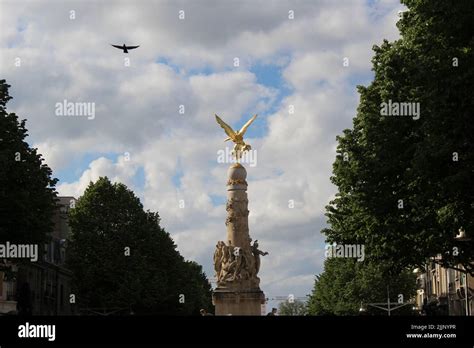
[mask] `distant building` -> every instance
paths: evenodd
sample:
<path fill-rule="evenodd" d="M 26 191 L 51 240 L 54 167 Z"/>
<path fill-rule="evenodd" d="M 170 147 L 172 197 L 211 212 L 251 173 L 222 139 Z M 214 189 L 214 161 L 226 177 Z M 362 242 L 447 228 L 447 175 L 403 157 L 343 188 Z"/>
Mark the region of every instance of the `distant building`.
<path fill-rule="evenodd" d="M 473 315 L 473 303 L 472 299 L 474 292 L 474 280 L 472 276 L 463 272 L 449 268 L 445 268 L 436 263 L 433 260 L 425 265 L 424 269 L 416 269 L 417 279 L 417 289 L 416 304 L 421 313 L 427 315 L 441 315 L 466 316 L 466 307 L 469 315 Z M 468 290 L 468 299 L 466 305 L 466 287 Z M 461 264 L 456 267 L 462 269 Z"/>
<path fill-rule="evenodd" d="M 53 218 L 54 225 L 50 243 L 44 245 L 44 254 L 39 256 L 38 261 L 23 265 L 12 265 L 17 274 L 14 281 L 3 281 L 4 276 L 0 271 L 0 314 L 16 313 L 19 303 L 27 303 L 32 315 L 66 315 L 73 314 L 69 299 L 71 291 L 72 272 L 65 267 L 66 247 L 66 242 L 70 233 L 70 228 L 68 222 L 68 211 L 75 203 L 75 197 L 58 197 L 58 207 Z"/>

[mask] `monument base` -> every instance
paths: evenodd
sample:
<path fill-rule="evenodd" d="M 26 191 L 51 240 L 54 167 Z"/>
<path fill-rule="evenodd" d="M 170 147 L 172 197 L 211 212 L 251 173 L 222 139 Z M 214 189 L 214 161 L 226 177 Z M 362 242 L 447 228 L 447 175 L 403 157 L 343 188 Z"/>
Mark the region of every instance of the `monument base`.
<path fill-rule="evenodd" d="M 248 291 L 231 291 L 217 288 L 213 293 L 212 300 L 215 307 L 215 315 L 253 315 L 260 316 L 262 312 L 261 304 L 265 304 L 265 296 L 262 290 Z"/>

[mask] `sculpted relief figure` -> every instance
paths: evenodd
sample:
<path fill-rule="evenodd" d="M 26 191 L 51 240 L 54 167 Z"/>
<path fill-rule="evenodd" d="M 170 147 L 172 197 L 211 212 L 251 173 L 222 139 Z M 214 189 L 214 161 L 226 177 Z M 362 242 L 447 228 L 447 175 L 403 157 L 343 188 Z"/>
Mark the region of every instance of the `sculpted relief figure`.
<path fill-rule="evenodd" d="M 256 276 L 255 269 L 255 265 L 253 256 L 250 250 L 244 250 L 242 254 L 243 260 L 243 271 L 241 274 L 242 279 L 246 280 L 248 279 L 252 279 Z"/>
<path fill-rule="evenodd" d="M 237 261 L 234 254 L 234 248 L 231 244 L 227 245 L 220 240 L 216 246 L 215 256 L 214 260 L 215 264 L 216 275 L 218 283 L 223 283 L 227 281 L 232 281 L 234 277 Z"/>
<path fill-rule="evenodd" d="M 222 265 L 224 248 L 223 249 L 224 242 L 220 241 L 218 241 L 214 255 L 213 259 L 214 263 L 214 267 L 216 276 L 219 279 L 220 274 L 222 269 Z"/>
<path fill-rule="evenodd" d="M 257 276 L 260 268 L 260 257 L 268 254 L 267 252 L 263 252 L 258 248 L 259 246 L 257 239 L 253 244 L 249 244 L 249 248 L 242 248 L 233 246 L 229 240 L 228 245 L 226 245 L 222 240 L 217 243 L 214 255 L 214 267 L 218 284 L 223 285 L 227 283 L 237 283 L 250 280 L 258 284 L 259 280 Z"/>
<path fill-rule="evenodd" d="M 259 243 L 258 245 L 258 240 L 255 240 L 251 247 L 255 262 L 255 274 L 258 274 L 260 267 L 260 256 L 264 256 L 268 255 L 268 252 L 262 252 L 262 251 L 258 249 Z"/>

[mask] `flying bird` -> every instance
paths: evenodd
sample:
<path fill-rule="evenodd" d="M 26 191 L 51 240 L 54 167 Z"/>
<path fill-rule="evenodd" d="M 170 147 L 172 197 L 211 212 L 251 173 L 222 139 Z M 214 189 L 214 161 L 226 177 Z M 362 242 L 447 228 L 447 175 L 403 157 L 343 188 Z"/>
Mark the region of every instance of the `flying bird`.
<path fill-rule="evenodd" d="M 237 159 L 239 159 L 244 151 L 247 151 L 251 149 L 251 145 L 244 143 L 243 137 L 245 133 L 248 128 L 258 116 L 254 115 L 250 120 L 248 120 L 240 130 L 236 132 L 218 116 L 215 115 L 217 123 L 223 128 L 228 137 L 223 141 L 227 141 L 231 140 L 235 143 L 234 148 L 232 152 Z"/>
<path fill-rule="evenodd" d="M 112 46 L 119 49 L 123 50 L 123 53 L 128 53 L 128 50 L 135 49 L 141 46 L 137 45 L 139 46 L 126 46 L 124 43 L 123 46 L 115 45 L 110 45 Z"/>

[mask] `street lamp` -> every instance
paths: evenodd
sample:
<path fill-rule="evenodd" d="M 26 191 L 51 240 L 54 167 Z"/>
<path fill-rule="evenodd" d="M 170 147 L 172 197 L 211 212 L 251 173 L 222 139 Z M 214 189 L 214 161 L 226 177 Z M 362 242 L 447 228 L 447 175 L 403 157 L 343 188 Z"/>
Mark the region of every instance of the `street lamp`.
<path fill-rule="evenodd" d="M 469 316 L 469 296 L 468 277 L 468 273 L 466 269 L 463 273 L 464 273 L 465 279 L 465 304 L 466 316 Z M 460 229 L 459 227 L 458 233 L 454 239 L 460 242 L 466 242 L 471 241 L 471 238 L 466 234 L 465 230 L 461 227 Z"/>
<path fill-rule="evenodd" d="M 388 316 L 391 316 L 391 312 L 407 305 L 414 304 L 411 302 L 404 303 L 394 302 L 390 302 L 389 286 L 387 286 L 387 303 L 368 303 L 365 305 L 370 306 L 383 310 L 388 312 Z M 361 303 L 361 308 L 360 306 L 359 312 L 364 312 L 366 311 L 366 307 Z"/>

